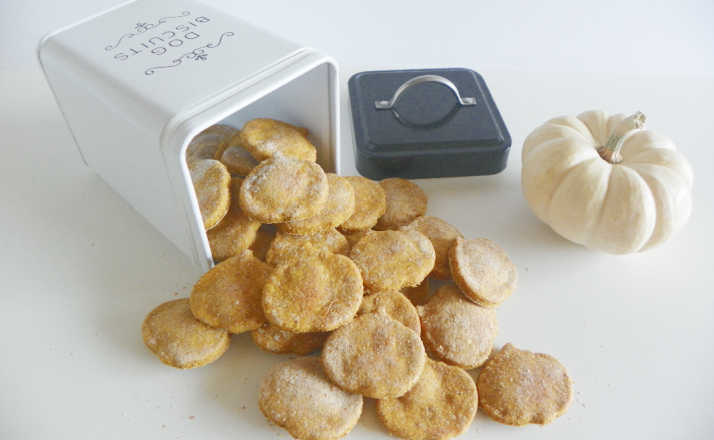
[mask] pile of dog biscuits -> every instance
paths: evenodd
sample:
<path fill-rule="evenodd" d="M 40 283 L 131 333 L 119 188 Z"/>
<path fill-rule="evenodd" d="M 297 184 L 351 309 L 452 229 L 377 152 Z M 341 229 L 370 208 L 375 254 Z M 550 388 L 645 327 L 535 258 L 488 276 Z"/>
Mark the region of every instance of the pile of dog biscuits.
<path fill-rule="evenodd" d="M 253 119 L 239 129 L 217 124 L 196 135 L 186 150 L 186 160 L 216 266 L 196 282 L 189 298 L 163 303 L 147 315 L 142 328 L 145 345 L 163 362 L 177 368 L 195 368 L 215 361 L 228 349 L 231 334 L 249 332 L 258 348 L 274 353 L 289 353 L 303 356 L 277 364 L 263 380 L 257 402 L 265 417 L 300 440 L 328 440 L 343 437 L 358 423 L 363 407 L 363 397 L 374 398 L 379 419 L 392 434 L 405 439 L 448 439 L 465 431 L 471 424 L 478 407 L 496 421 L 511 425 L 546 424 L 565 412 L 572 398 L 572 384 L 563 366 L 551 356 L 520 350 L 508 344 L 494 354 L 492 350 L 498 330 L 496 308 L 515 290 L 517 270 L 502 248 L 485 238 L 465 239 L 457 229 L 441 219 L 427 215 L 427 196 L 416 184 L 396 177 L 376 182 L 357 176 L 344 177 L 324 172 L 316 162 L 317 153 L 305 129 L 271 119 Z M 481 367 L 476 381 L 465 371 Z M 430 279 L 442 286 L 432 295 Z"/>

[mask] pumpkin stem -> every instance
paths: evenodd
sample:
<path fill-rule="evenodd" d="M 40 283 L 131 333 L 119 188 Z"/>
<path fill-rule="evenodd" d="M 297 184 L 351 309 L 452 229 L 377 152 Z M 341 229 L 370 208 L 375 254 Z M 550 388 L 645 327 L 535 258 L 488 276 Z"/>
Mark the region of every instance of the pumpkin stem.
<path fill-rule="evenodd" d="M 622 120 L 612 131 L 605 145 L 598 148 L 597 151 L 603 159 L 611 163 L 616 164 L 622 161 L 621 151 L 625 138 L 631 131 L 641 129 L 644 125 L 646 118 L 643 113 L 639 111 Z"/>

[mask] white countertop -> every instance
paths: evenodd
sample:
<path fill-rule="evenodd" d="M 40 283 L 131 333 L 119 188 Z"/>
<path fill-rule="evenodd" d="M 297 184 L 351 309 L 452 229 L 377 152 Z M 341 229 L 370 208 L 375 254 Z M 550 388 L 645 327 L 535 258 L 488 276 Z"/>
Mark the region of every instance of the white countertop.
<path fill-rule="evenodd" d="M 569 411 L 549 426 L 516 428 L 500 425 L 479 413 L 464 439 L 599 439 L 603 438 L 714 439 L 714 271 L 710 260 L 714 243 L 714 148 L 712 140 L 714 89 L 714 6 L 709 3 L 648 7 L 649 3 L 591 3 L 585 8 L 566 3 L 478 5 L 476 1 L 423 7 L 416 3 L 361 2 L 341 6 L 339 2 L 266 2 L 255 4 L 214 0 L 232 12 L 283 35 L 323 49 L 342 65 L 343 107 L 348 105 L 345 83 L 351 73 L 378 68 L 435 67 L 473 67 L 484 76 L 512 134 L 513 146 L 507 170 L 497 176 L 419 181 L 430 197 L 428 211 L 456 225 L 467 237 L 486 236 L 507 250 L 520 271 L 519 289 L 499 308 L 500 334 L 497 342 L 552 354 L 564 363 L 575 383 L 575 399 Z M 208 367 L 184 372 L 163 366 L 143 345 L 139 328 L 146 313 L 162 301 L 187 295 L 197 275 L 181 254 L 82 163 L 32 52 L 41 34 L 113 4 L 113 0 L 36 1 L 9 0 L 0 4 L 0 131 L 3 137 L 0 164 L 0 269 L 2 318 L 0 322 L 0 439 L 193 438 L 289 438 L 287 433 L 266 423 L 256 407 L 257 385 L 266 368 L 281 357 L 260 352 L 246 335 L 236 337 L 226 356 Z M 648 126 L 673 138 L 694 166 L 694 210 L 688 226 L 670 242 L 647 253 L 620 257 L 595 253 L 563 240 L 532 216 L 520 192 L 520 149 L 527 132 L 552 116 L 595 108 L 626 112 L 641 110 L 648 115 Z M 368 402 L 363 419 L 349 438 L 387 439 Z M 342 112 L 344 157 L 352 164 L 351 122 Z"/>

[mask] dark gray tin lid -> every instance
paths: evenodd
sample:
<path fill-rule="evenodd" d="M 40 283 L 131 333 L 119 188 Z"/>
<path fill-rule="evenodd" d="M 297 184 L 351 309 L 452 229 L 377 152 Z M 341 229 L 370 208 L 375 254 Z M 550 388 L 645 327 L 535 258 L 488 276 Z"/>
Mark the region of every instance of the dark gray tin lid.
<path fill-rule="evenodd" d="M 512 139 L 482 77 L 473 70 L 460 68 L 376 71 L 354 74 L 348 82 L 354 128 L 356 165 L 361 174 L 374 179 L 396 176 L 411 178 L 494 174 L 504 169 Z"/>

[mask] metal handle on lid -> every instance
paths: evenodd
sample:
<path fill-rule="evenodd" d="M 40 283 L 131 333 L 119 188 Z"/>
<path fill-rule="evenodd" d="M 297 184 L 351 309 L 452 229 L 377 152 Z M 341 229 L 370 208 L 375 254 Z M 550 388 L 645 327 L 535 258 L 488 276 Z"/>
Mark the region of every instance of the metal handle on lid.
<path fill-rule="evenodd" d="M 449 88 L 454 94 L 461 106 L 471 106 L 476 105 L 476 97 L 462 97 L 456 85 L 445 77 L 438 75 L 422 75 L 410 79 L 402 84 L 395 92 L 393 96 L 390 100 L 379 100 L 375 101 L 375 108 L 378 110 L 390 110 L 395 106 L 403 92 L 415 85 L 427 82 L 433 82 L 441 84 Z"/>

